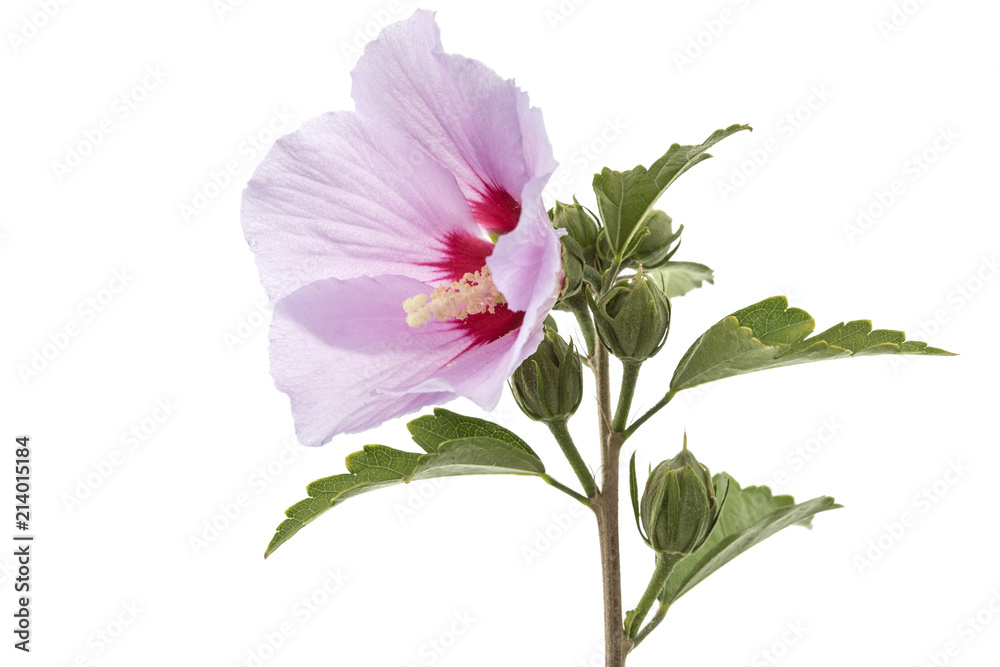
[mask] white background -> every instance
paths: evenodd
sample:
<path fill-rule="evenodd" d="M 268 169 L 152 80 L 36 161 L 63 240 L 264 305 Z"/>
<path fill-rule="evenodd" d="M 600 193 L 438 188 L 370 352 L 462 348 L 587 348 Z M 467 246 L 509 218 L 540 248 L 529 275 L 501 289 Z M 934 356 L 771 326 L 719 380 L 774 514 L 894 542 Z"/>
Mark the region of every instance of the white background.
<path fill-rule="evenodd" d="M 3 214 L 0 218 L 0 310 L 3 314 L 0 440 L 10 462 L 15 434 L 31 434 L 34 456 L 33 653 L 12 650 L 12 549 L 1 548 L 3 665 L 201 665 L 287 665 L 598 665 L 602 627 L 596 523 L 548 486 L 528 478 L 467 478 L 392 489 L 351 500 L 304 530 L 266 562 L 261 557 L 284 508 L 303 497 L 306 482 L 343 471 L 343 456 L 372 441 L 410 449 L 403 419 L 313 450 L 295 446 L 288 403 L 268 376 L 264 298 L 238 219 L 240 191 L 275 135 L 327 110 L 351 108 L 349 71 L 376 18 L 405 18 L 415 2 L 112 2 L 66 3 L 46 19 L 37 0 L 11 0 L 2 11 Z M 542 109 L 561 169 L 549 194 L 594 203 L 588 184 L 595 169 L 649 164 L 673 142 L 697 144 L 717 128 L 744 121 L 756 129 L 726 140 L 660 202 L 686 230 L 680 258 L 716 268 L 717 283 L 676 301 L 669 345 L 643 371 L 635 413 L 657 400 L 686 345 L 718 318 L 766 297 L 782 293 L 815 316 L 819 327 L 863 317 L 963 354 L 955 358 L 864 359 L 784 369 L 720 382 L 679 397 L 635 438 L 643 464 L 674 455 L 686 428 L 693 451 L 714 470 L 727 470 L 744 484 L 767 483 L 800 499 L 832 494 L 847 508 L 818 516 L 814 530 L 791 529 L 738 559 L 675 606 L 667 622 L 632 656 L 629 665 L 769 665 L 768 650 L 784 665 L 922 664 L 956 644 L 937 664 L 994 665 L 1000 646 L 1000 597 L 995 510 L 997 269 L 997 4 L 907 1 L 899 14 L 891 1 L 662 3 L 627 1 L 473 3 L 434 1 L 446 49 L 478 58 L 524 87 Z M 622 507 L 625 607 L 636 603 L 653 565 Z M 530 440 L 559 479 L 574 481 L 544 429 L 523 419 L 507 396 L 495 417 Z M 597 463 L 590 403 L 571 424 L 587 460 Z M 102 127 L 111 128 L 68 174 L 53 166 Z M 14 533 L 10 463 L 3 463 L 2 536 Z M 229 162 L 236 173 L 226 185 L 211 185 Z M 291 629 L 274 652 L 264 638 Z M 860 207 L 874 213 L 864 229 L 857 225 Z M 964 620 L 983 610 L 978 632 Z M 968 470 L 944 482 L 952 464 Z M 889 530 L 909 513 L 911 526 Z"/>

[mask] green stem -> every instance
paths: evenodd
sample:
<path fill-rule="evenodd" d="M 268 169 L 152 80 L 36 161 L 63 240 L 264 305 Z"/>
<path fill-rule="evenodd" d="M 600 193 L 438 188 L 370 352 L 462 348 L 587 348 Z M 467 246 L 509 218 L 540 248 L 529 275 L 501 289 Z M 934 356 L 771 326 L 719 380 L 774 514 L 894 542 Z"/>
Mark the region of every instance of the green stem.
<path fill-rule="evenodd" d="M 624 431 L 623 435 L 625 439 L 629 438 L 639 427 L 670 402 L 677 392 L 671 390 L 656 404 Z"/>
<path fill-rule="evenodd" d="M 664 619 L 671 605 L 661 603 L 658 608 L 654 616 L 649 622 L 635 637 L 633 648 L 639 645 Z"/>
<path fill-rule="evenodd" d="M 635 390 L 640 369 L 642 362 L 630 360 L 623 360 L 623 375 L 622 384 L 616 411 L 611 427 L 613 432 L 624 433 Z"/>
<path fill-rule="evenodd" d="M 638 634 L 641 624 L 649 610 L 663 589 L 672 568 L 684 557 L 678 554 L 658 554 L 656 560 L 656 566 L 650 582 L 646 590 L 634 611 L 630 613 L 631 619 L 629 630 L 629 635 L 633 640 L 633 646 Z"/>
<path fill-rule="evenodd" d="M 589 505 L 590 499 L 575 491 L 569 487 L 559 482 L 547 474 L 542 473 L 539 477 L 548 484 L 568 495 L 585 505 Z"/>
<path fill-rule="evenodd" d="M 566 420 L 546 422 L 549 428 L 570 464 L 581 484 L 587 497 L 592 498 L 598 495 L 594 478 L 575 445 L 568 429 Z"/>

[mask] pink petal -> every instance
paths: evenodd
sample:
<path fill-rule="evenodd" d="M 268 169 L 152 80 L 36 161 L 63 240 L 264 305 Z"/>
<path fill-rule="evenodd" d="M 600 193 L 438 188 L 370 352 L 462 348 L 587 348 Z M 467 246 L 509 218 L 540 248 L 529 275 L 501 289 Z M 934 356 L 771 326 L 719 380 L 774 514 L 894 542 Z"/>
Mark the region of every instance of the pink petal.
<path fill-rule="evenodd" d="M 262 283 L 274 301 L 311 282 L 331 277 L 346 279 L 365 275 L 398 274 L 421 280 L 436 280 L 455 259 L 448 250 L 462 244 L 482 245 L 481 233 L 453 176 L 397 130 L 351 112 L 337 112 L 307 121 L 299 130 L 280 139 L 263 160 L 243 193 L 242 218 L 246 237 L 257 259 Z"/>
<path fill-rule="evenodd" d="M 430 292 L 429 286 L 402 275 L 316 281 L 286 296 L 276 304 L 270 337 L 271 370 L 276 386 L 290 398 L 297 433 L 303 445 L 322 445 L 337 434 L 361 432 L 392 418 L 408 414 L 428 405 L 438 405 L 463 395 L 487 410 L 494 408 L 513 369 L 535 348 L 523 352 L 524 342 L 541 334 L 522 327 L 491 341 L 478 340 L 461 322 L 441 322 L 434 320 L 415 330 L 406 324 L 402 301 L 416 294 Z"/>
<path fill-rule="evenodd" d="M 415 330 L 406 324 L 402 301 L 430 289 L 421 282 L 404 276 L 382 276 L 374 278 L 329 279 L 308 284 L 277 302 L 270 334 L 271 371 L 277 387 L 289 396 L 297 433 L 301 443 L 312 446 L 324 444 L 337 434 L 362 432 L 387 420 L 456 397 L 446 386 L 415 391 L 411 389 L 429 380 L 463 351 L 462 335 L 443 323 L 433 322 Z"/>
<path fill-rule="evenodd" d="M 433 377 L 415 384 L 399 386 L 395 391 L 448 391 L 472 400 L 485 410 L 492 410 L 498 403 L 506 381 L 521 360 L 514 361 L 515 349 L 519 349 L 522 333 L 523 313 L 515 313 L 506 308 L 494 314 L 483 314 L 471 316 L 464 322 L 452 322 L 445 324 L 461 335 L 461 353 L 436 372 Z"/>
<path fill-rule="evenodd" d="M 507 233 L 516 226 L 524 186 L 535 177 L 551 175 L 556 165 L 538 110 L 530 108 L 527 95 L 510 80 L 505 80 L 479 61 L 444 53 L 433 13 L 420 9 L 409 19 L 386 27 L 375 41 L 369 44 L 352 74 L 354 81 L 352 92 L 359 113 L 398 126 L 455 175 L 482 225 L 492 233 Z"/>
<path fill-rule="evenodd" d="M 564 279 L 559 234 L 554 230 L 540 199 L 540 192 L 545 183 L 543 179 L 535 179 L 525 191 L 538 189 L 539 196 L 530 198 L 522 211 L 521 220 L 517 228 L 512 232 L 499 238 L 494 251 L 487 260 L 495 283 L 512 309 L 528 311 L 542 302 L 553 304 L 552 295 L 558 296 Z"/>

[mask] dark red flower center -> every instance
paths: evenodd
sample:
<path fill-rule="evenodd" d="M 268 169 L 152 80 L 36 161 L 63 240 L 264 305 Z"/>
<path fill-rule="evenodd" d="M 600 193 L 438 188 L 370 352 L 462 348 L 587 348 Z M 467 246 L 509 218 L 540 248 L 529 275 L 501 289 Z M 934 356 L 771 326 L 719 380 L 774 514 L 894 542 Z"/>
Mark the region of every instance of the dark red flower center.
<path fill-rule="evenodd" d="M 482 269 L 494 249 L 494 245 L 488 240 L 468 234 L 453 233 L 441 240 L 441 258 L 434 262 L 423 263 L 420 265 L 433 267 L 438 270 L 440 279 L 451 282 L 459 281 L 468 273 L 474 273 Z"/>
<path fill-rule="evenodd" d="M 502 235 L 513 231 L 518 223 L 521 210 L 521 206 L 515 198 L 503 188 L 490 184 L 484 186 L 484 192 L 479 192 L 480 200 L 469 202 L 475 218 L 480 226 L 490 234 L 495 235 Z"/>
<path fill-rule="evenodd" d="M 442 281 L 453 282 L 461 281 L 467 275 L 481 271 L 495 248 L 494 244 L 485 239 L 466 234 L 453 233 L 441 240 L 441 256 L 437 261 L 421 264 L 436 268 Z M 463 319 L 450 321 L 455 328 L 460 329 L 469 343 L 467 349 L 489 343 L 519 328 L 523 321 L 524 313 L 520 311 L 512 311 L 505 302 L 498 305 L 493 313 L 483 313 L 471 314 Z"/>
<path fill-rule="evenodd" d="M 468 343 L 467 349 L 490 343 L 517 329 L 522 325 L 525 313 L 521 311 L 512 311 L 505 302 L 498 307 L 494 313 L 485 313 L 470 315 L 466 319 L 454 322 L 455 327 L 461 329 Z"/>

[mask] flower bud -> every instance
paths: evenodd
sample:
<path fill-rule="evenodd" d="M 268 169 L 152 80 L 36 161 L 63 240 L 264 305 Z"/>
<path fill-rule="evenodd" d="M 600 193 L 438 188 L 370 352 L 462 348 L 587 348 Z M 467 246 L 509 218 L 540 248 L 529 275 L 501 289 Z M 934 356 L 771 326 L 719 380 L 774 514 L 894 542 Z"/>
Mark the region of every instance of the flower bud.
<path fill-rule="evenodd" d="M 699 462 L 688 449 L 685 436 L 684 448 L 677 456 L 661 463 L 651 472 L 642 497 L 640 507 L 641 521 L 651 547 L 659 553 L 686 555 L 692 553 L 702 545 L 714 528 L 722 509 L 722 503 L 717 501 L 715 488 L 708 468 Z"/>
<path fill-rule="evenodd" d="M 511 378 L 510 383 L 515 400 L 524 413 L 533 420 L 546 422 L 566 420 L 575 413 L 582 399 L 582 364 L 572 342 L 568 343 L 553 330 L 547 328 L 545 337 L 535 352 L 520 365 Z"/>
<path fill-rule="evenodd" d="M 646 227 L 649 231 L 649 235 L 643 240 L 630 260 L 634 264 L 647 269 L 657 268 L 667 261 L 673 254 L 676 249 L 675 242 L 683 230 L 683 225 L 674 233 L 671 217 L 665 213 L 657 210 L 650 214 Z"/>
<path fill-rule="evenodd" d="M 578 294 L 582 287 L 584 279 L 584 261 L 583 252 L 578 243 L 571 237 L 567 235 L 560 238 L 565 279 L 564 285 L 559 300 L 568 299 Z"/>
<path fill-rule="evenodd" d="M 566 204 L 557 201 L 554 207 L 550 212 L 553 224 L 557 228 L 566 229 L 569 237 L 573 239 L 580 247 L 583 253 L 583 262 L 588 265 L 594 264 L 596 250 L 595 246 L 598 233 L 598 226 L 596 220 L 583 206 L 578 203 L 574 197 L 574 204 Z"/>
<path fill-rule="evenodd" d="M 595 316 L 595 323 L 602 342 L 619 359 L 641 362 L 655 355 L 663 345 L 669 329 L 671 308 L 669 301 L 654 280 L 640 269 L 639 273 L 616 284 L 592 306 Z"/>

